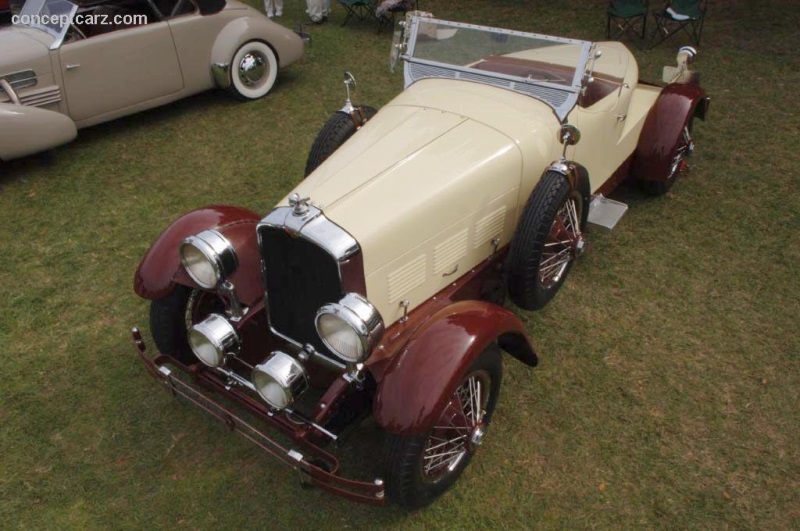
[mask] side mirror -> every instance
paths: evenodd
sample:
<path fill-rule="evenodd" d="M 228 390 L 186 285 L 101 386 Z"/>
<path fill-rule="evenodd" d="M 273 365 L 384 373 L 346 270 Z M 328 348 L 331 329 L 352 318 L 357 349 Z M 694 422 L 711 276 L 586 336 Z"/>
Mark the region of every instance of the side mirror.
<path fill-rule="evenodd" d="M 391 73 L 394 73 L 398 61 L 407 44 L 406 33 L 409 19 L 407 18 L 398 22 L 395 28 L 390 51 L 389 68 Z"/>

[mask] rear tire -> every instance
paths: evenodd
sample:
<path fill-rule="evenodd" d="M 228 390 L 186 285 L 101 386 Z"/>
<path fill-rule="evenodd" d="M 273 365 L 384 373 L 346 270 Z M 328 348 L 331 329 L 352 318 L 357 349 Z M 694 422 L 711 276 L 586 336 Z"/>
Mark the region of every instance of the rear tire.
<path fill-rule="evenodd" d="M 331 155 L 362 126 L 378 112 L 375 108 L 365 105 L 356 107 L 355 118 L 349 114 L 341 111 L 336 112 L 321 129 L 313 144 L 308 157 L 305 170 L 305 177 L 311 173 Z"/>
<path fill-rule="evenodd" d="M 660 196 L 666 194 L 684 172 L 688 171 L 688 165 L 685 160 L 691 155 L 694 148 L 694 144 L 691 135 L 694 117 L 691 117 L 685 129 L 681 131 L 681 136 L 673 153 L 673 162 L 670 168 L 670 172 L 666 179 L 661 181 L 655 181 L 640 179 L 639 182 L 643 191 L 649 195 L 656 196 Z"/>

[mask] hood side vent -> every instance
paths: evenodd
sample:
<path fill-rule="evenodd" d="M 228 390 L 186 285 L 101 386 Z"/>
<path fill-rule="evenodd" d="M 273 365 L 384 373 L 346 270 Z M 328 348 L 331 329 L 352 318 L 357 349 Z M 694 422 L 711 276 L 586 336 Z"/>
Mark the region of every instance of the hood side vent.
<path fill-rule="evenodd" d="M 388 277 L 389 291 L 389 303 L 394 303 L 399 301 L 409 292 L 415 288 L 421 286 L 426 281 L 426 254 L 421 254 L 409 262 L 397 269 L 389 273 Z"/>
<path fill-rule="evenodd" d="M 492 212 L 480 219 L 476 223 L 474 248 L 478 248 L 483 245 L 490 242 L 495 238 L 500 236 L 503 232 L 505 219 L 506 208 L 503 204 L 501 207 Z"/>

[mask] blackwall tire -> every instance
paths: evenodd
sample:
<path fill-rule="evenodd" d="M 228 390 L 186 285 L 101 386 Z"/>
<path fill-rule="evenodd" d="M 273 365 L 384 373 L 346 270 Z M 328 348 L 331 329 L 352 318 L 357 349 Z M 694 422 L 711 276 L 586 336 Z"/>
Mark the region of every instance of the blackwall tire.
<path fill-rule="evenodd" d="M 441 417 L 428 433 L 412 436 L 389 435 L 387 443 L 386 478 L 388 501 L 409 509 L 424 507 L 432 502 L 452 486 L 468 465 L 477 448 L 483 440 L 497 402 L 502 381 L 502 359 L 500 350 L 493 344 L 475 360 L 463 376 Z M 476 401 L 480 401 L 480 408 L 472 406 Z"/>
<path fill-rule="evenodd" d="M 228 92 L 238 99 L 244 101 L 256 100 L 266 95 L 273 87 L 277 77 L 278 67 L 278 60 L 272 48 L 264 42 L 258 41 L 249 41 L 241 46 L 235 53 L 231 61 L 230 70 L 230 78 L 231 82 L 228 88 Z"/>
<path fill-rule="evenodd" d="M 360 126 L 355 123 L 361 121 L 365 122 L 372 118 L 378 111 L 372 107 L 363 105 L 355 107 L 362 112 L 356 111 L 356 119 L 346 113 L 340 111 L 335 113 L 322 128 L 316 138 L 309 153 L 305 169 L 305 177 L 311 173 L 357 131 Z"/>
<path fill-rule="evenodd" d="M 576 255 L 574 246 L 575 238 L 582 237 L 588 215 L 590 192 L 588 178 L 580 176 L 575 190 L 571 190 L 567 179 L 560 172 L 548 171 L 539 182 L 529 198 L 512 239 L 506 263 L 506 282 L 509 296 L 516 305 L 525 310 L 537 310 L 543 308 L 555 295 L 565 280 L 573 264 Z M 570 213 L 570 203 L 575 211 Z"/>
<path fill-rule="evenodd" d="M 185 364 L 191 364 L 198 361 L 188 344 L 187 335 L 188 329 L 194 324 L 202 320 L 211 312 L 224 313 L 224 304 L 212 293 L 180 285 L 176 285 L 172 292 L 162 299 L 152 301 L 150 307 L 150 330 L 157 348 L 162 354 L 170 355 Z"/>

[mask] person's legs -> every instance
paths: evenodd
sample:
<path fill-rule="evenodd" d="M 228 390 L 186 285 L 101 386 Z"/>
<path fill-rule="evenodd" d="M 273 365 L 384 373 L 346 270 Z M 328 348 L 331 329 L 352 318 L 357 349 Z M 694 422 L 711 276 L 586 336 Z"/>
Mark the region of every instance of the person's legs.
<path fill-rule="evenodd" d="M 327 13 L 325 9 L 325 0 L 307 0 L 307 11 L 313 23 L 320 23 L 324 21 L 327 17 Z"/>
<path fill-rule="evenodd" d="M 283 14 L 284 0 L 272 0 L 274 1 L 275 9 L 275 16 L 280 18 Z"/>
<path fill-rule="evenodd" d="M 269 18 L 273 18 L 275 14 L 274 7 L 274 0 L 264 0 L 264 9 L 265 13 Z"/>

